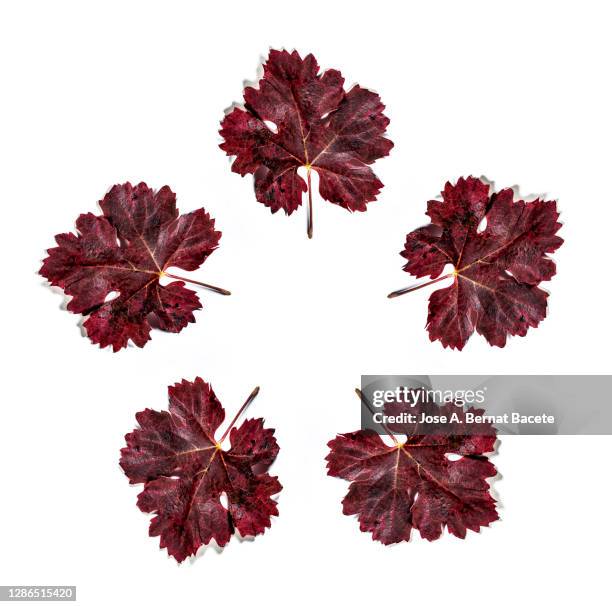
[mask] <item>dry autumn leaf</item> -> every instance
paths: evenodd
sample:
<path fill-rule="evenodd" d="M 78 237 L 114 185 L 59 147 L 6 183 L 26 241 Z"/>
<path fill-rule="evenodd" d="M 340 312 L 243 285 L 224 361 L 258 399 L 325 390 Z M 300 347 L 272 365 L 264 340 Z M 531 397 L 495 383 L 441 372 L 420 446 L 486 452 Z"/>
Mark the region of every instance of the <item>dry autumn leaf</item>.
<path fill-rule="evenodd" d="M 556 273 L 555 263 L 548 255 L 556 250 L 564 241 L 556 234 L 560 227 L 556 202 L 537 199 L 530 202 L 515 199 L 511 188 L 492 193 L 488 184 L 478 178 L 459 178 L 455 185 L 447 183 L 442 193 L 442 200 L 429 200 L 427 210 L 431 223 L 408 234 L 402 255 L 407 261 L 403 270 L 417 277 L 430 276 L 431 281 L 391 293 L 388 297 L 395 297 L 447 279 L 452 279 L 452 285 L 433 292 L 430 297 L 427 327 L 431 341 L 439 340 L 444 347 L 462 349 L 474 331 L 484 336 L 490 345 L 504 347 L 508 335 L 525 336 L 529 327 L 536 327 L 546 317 L 548 293 L 539 287 L 540 283 L 551 279 Z M 453 272 L 440 276 L 447 264 L 452 264 Z"/>
<path fill-rule="evenodd" d="M 155 192 L 142 182 L 136 186 L 127 183 L 113 186 L 100 203 L 103 213 L 100 217 L 90 213 L 80 215 L 76 222 L 77 233 L 64 233 L 56 236 L 57 247 L 49 249 L 39 273 L 72 297 L 66 308 L 71 312 L 88 317 L 83 326 L 92 342 L 104 347 L 110 344 L 115 352 L 127 346 L 130 341 L 142 348 L 150 338 L 151 327 L 178 334 L 189 322 L 195 322 L 193 312 L 202 307 L 197 294 L 183 285 L 189 282 L 229 296 L 229 291 L 191 279 L 183 278 L 167 272 L 168 268 L 176 267 L 189 271 L 196 270 L 218 246 L 221 232 L 214 230 L 215 222 L 203 208 L 179 216 L 175 195 L 167 185 Z M 159 283 L 163 276 L 177 280 L 165 286 Z"/>
<path fill-rule="evenodd" d="M 272 429 L 265 429 L 263 419 L 247 419 L 237 428 L 233 425 L 260 390 L 255 389 L 219 439 L 214 437 L 225 416 L 225 412 L 210 385 L 199 377 L 192 382 L 184 380 L 168 388 L 169 410 L 160 412 L 146 409 L 135 415 L 140 427 L 125 436 L 127 446 L 121 450 L 120 464 L 132 484 L 144 483 L 144 488 L 138 497 L 138 507 L 144 512 L 155 514 L 150 525 L 150 536 L 160 536 L 160 546 L 180 562 L 214 539 L 219 546 L 226 546 L 236 529 L 242 536 L 255 536 L 263 533 L 271 524 L 271 516 L 278 515 L 277 505 L 272 496 L 280 492 L 282 487 L 277 478 L 266 473 L 280 451 Z M 231 447 L 226 450 L 221 445 L 228 436 Z M 227 505 L 221 503 L 224 495 Z"/>
<path fill-rule="evenodd" d="M 326 458 L 329 475 L 350 481 L 349 491 L 343 500 L 343 514 L 357 515 L 361 531 L 372 533 L 372 538 L 385 544 L 409 541 L 412 529 L 417 529 L 422 537 L 430 541 L 439 539 L 445 526 L 455 537 L 464 538 L 468 530 L 476 531 L 498 519 L 495 501 L 492 497 L 487 479 L 496 475 L 496 468 L 485 456 L 494 450 L 496 431 L 489 423 L 474 425 L 475 433 L 465 433 L 465 411 L 451 403 L 440 406 L 433 404 L 422 405 L 409 409 L 418 417 L 424 412 L 439 415 L 457 414 L 459 421 L 454 424 L 443 425 L 425 434 L 418 431 L 418 424 L 400 424 L 385 428 L 394 442 L 388 446 L 374 430 L 363 430 L 339 435 L 328 443 L 330 451 Z M 403 405 L 390 403 L 386 412 L 401 413 Z M 479 415 L 484 411 L 471 408 L 467 412 Z M 396 438 L 395 433 L 406 435 L 405 439 L 400 441 Z"/>
<path fill-rule="evenodd" d="M 367 203 L 375 200 L 383 185 L 369 166 L 378 159 L 388 155 L 394 143 L 384 137 L 389 120 L 383 113 L 384 107 L 378 94 L 356 85 L 347 92 L 343 89 L 344 79 L 339 71 L 331 69 L 321 74 L 316 60 L 311 53 L 302 59 L 297 52 L 271 50 L 258 88 L 246 87 L 244 93 L 245 108 L 236 108 L 223 119 L 220 133 L 225 141 L 220 146 L 227 154 L 236 157 L 231 169 L 243 176 L 249 173 L 254 175 L 256 198 L 274 213 L 281 209 L 289 215 L 302 205 L 302 193 L 308 191 L 308 236 L 313 237 L 311 171 L 316 170 L 319 176 L 319 191 L 322 198 L 351 211 L 365 211 Z M 300 167 L 306 168 L 306 183 L 298 173 Z"/>

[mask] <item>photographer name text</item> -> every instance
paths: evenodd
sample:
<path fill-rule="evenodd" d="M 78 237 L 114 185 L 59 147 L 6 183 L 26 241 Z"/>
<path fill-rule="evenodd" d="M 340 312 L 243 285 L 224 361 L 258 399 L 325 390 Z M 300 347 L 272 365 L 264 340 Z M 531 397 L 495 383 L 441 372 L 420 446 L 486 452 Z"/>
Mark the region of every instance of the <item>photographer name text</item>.
<path fill-rule="evenodd" d="M 464 419 L 457 413 L 453 413 L 449 416 L 445 415 L 437 415 L 422 413 L 419 415 L 414 413 L 406 412 L 396 415 L 387 415 L 378 410 L 372 417 L 373 421 L 378 424 L 414 424 L 418 423 L 427 424 L 446 424 L 450 423 L 465 424 L 554 424 L 555 420 L 554 416 L 549 414 L 526 415 L 517 412 L 505 413 L 497 415 L 477 414 L 469 411 L 464 413 Z"/>

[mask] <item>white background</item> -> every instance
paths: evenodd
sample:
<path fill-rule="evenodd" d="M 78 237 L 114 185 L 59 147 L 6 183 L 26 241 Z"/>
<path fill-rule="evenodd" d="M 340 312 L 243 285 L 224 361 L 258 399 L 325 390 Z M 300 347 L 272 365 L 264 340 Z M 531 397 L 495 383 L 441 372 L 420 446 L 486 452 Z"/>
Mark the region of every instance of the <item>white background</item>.
<path fill-rule="evenodd" d="M 370 604 L 396 597 L 407 603 L 515 605 L 517 600 L 604 605 L 608 598 L 610 529 L 609 437 L 504 438 L 494 461 L 504 478 L 495 483 L 502 519 L 480 533 L 428 543 L 415 533 L 411 542 L 386 548 L 359 531 L 357 520 L 342 515 L 340 502 L 349 485 L 325 474 L 326 443 L 337 433 L 358 429 L 360 408 L 353 392 L 361 373 L 609 373 L 610 301 L 609 253 L 612 206 L 609 192 L 612 91 L 609 74 L 611 15 L 604 3 L 428 2 L 409 7 L 393 2 L 327 2 L 300 3 L 4 2 L 0 10 L 2 226 L 2 349 L 4 353 L 1 415 L 0 584 L 77 584 L 80 604 L 96 606 L 116 603 L 141 605 L 234 604 Z M 398 255 L 407 232 L 425 223 L 425 202 L 437 195 L 446 180 L 469 174 L 488 176 L 499 188 L 519 184 L 521 193 L 558 199 L 566 244 L 555 255 L 559 273 L 546 287 L 551 293 L 548 318 L 537 329 L 497 350 L 475 335 L 461 353 L 430 343 L 424 328 L 429 288 L 392 301 L 385 294 L 412 283 Z M 241 98 L 244 80 L 256 80 L 260 60 L 271 47 L 313 52 L 323 68 L 339 68 L 348 81 L 379 91 L 387 108 L 394 151 L 374 166 L 386 188 L 365 214 L 353 214 L 315 198 L 315 238 L 306 240 L 304 208 L 290 217 L 273 215 L 253 197 L 252 178 L 231 173 L 217 133 L 224 109 Z M 249 411 L 276 428 L 281 451 L 273 470 L 284 486 L 273 527 L 253 542 L 233 539 L 221 554 L 211 549 L 178 567 L 147 533 L 149 518 L 134 505 L 140 487 L 130 487 L 117 462 L 124 435 L 135 426 L 134 414 L 145 407 L 166 408 L 166 385 L 198 375 L 211 382 L 231 417 L 255 384 L 263 389 Z M 92 211 L 110 186 L 128 180 L 173 188 L 182 212 L 205 206 L 223 232 L 221 246 L 193 277 L 231 289 L 231 298 L 201 291 L 205 308 L 179 336 L 156 331 L 144 349 L 132 347 L 117 354 L 94 346 L 80 333 L 78 317 L 63 310 L 64 296 L 48 288 L 36 273 L 54 234 L 71 230 L 79 213 Z"/>

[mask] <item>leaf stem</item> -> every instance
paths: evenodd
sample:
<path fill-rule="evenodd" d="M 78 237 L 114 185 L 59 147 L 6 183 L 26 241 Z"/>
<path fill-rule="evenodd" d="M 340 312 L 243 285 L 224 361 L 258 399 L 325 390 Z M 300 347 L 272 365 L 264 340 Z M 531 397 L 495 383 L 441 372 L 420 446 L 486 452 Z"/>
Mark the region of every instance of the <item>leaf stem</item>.
<path fill-rule="evenodd" d="M 308 207 L 307 230 L 308 238 L 312 240 L 313 232 L 313 209 L 312 202 L 311 179 L 311 168 L 309 164 L 307 167 L 307 176 L 308 198 Z"/>
<path fill-rule="evenodd" d="M 427 282 L 415 285 L 395 291 L 387 295 L 388 298 L 394 298 L 410 292 L 415 291 L 448 278 L 456 275 L 456 273 L 450 273 Z"/>
<path fill-rule="evenodd" d="M 355 391 L 357 395 L 358 395 L 362 402 L 370 412 L 373 416 L 375 413 L 374 409 L 371 404 L 360 389 L 356 387 Z M 379 425 L 384 429 L 394 442 L 397 445 L 399 445 L 399 442 L 393 433 L 388 427 L 387 425 L 381 422 Z"/>
<path fill-rule="evenodd" d="M 222 443 L 229 433 L 240 416 L 242 414 L 255 398 L 259 392 L 260 389 L 259 386 L 253 389 L 253 390 L 242 406 L 236 414 L 218 442 L 220 444 Z"/>
<path fill-rule="evenodd" d="M 162 275 L 179 280 L 194 284 L 203 287 L 220 294 L 225 295 L 231 295 L 231 292 L 225 289 L 195 280 L 182 277 L 165 272 L 163 272 Z"/>

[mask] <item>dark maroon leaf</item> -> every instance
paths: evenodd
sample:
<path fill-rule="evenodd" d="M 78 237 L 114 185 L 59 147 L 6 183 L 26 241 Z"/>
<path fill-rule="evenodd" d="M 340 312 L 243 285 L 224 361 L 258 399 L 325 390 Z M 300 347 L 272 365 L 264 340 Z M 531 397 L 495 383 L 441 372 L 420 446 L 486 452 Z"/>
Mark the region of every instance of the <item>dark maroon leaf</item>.
<path fill-rule="evenodd" d="M 113 186 L 100 203 L 104 215 L 98 216 L 91 213 L 80 215 L 76 222 L 77 234 L 66 233 L 55 236 L 58 246 L 49 250 L 39 273 L 72 297 L 66 308 L 71 312 L 88 316 L 84 326 L 91 341 L 103 347 L 111 345 L 115 352 L 127 346 L 129 340 L 141 348 L 148 341 L 151 327 L 178 334 L 188 323 L 196 321 L 192 312 L 202 307 L 197 293 L 184 287 L 184 280 L 226 294 L 230 292 L 197 281 L 174 276 L 165 271 L 172 266 L 189 271 L 196 270 L 217 247 L 222 233 L 214 229 L 214 221 L 203 208 L 179 217 L 175 195 L 167 185 L 155 192 L 142 182 L 134 187 L 129 183 Z M 158 281 L 163 276 L 180 279 L 165 286 Z"/>
<path fill-rule="evenodd" d="M 221 438 L 216 440 L 215 435 L 225 416 L 224 410 L 208 383 L 197 377 L 193 383 L 185 380 L 168 388 L 170 410 L 159 412 L 147 409 L 135 415 L 140 427 L 125 436 L 127 446 L 121 450 L 121 466 L 132 483 L 144 483 L 144 489 L 138 497 L 138 506 L 143 512 L 154 513 L 150 526 L 150 536 L 160 536 L 160 547 L 180 562 L 214 539 L 219 546 L 225 546 L 236 529 L 242 536 L 254 536 L 263 533 L 271 524 L 271 516 L 278 515 L 276 501 L 271 498 L 283 489 L 277 478 L 266 473 L 279 451 L 273 430 L 264 428 L 263 419 L 248 419 L 238 428 L 233 427 L 238 415 Z M 231 447 L 225 451 L 221 445 L 228 433 Z M 240 410 L 239 415 L 257 394 L 257 388 Z M 220 500 L 224 494 L 227 500 L 227 507 Z"/>
<path fill-rule="evenodd" d="M 224 118 L 220 132 L 225 141 L 220 147 L 229 155 L 237 156 L 231 169 L 241 175 L 254 174 L 256 199 L 270 208 L 273 213 L 282 208 L 289 215 L 301 205 L 303 192 L 309 192 L 309 236 L 312 236 L 312 201 L 310 187 L 310 172 L 315 169 L 319 175 L 319 192 L 324 199 L 351 211 L 365 211 L 367 203 L 375 199 L 383 185 L 369 166 L 376 160 L 387 155 L 394 144 L 383 136 L 389 121 L 383 113 L 384 107 L 378 95 L 357 85 L 347 92 L 343 89 L 344 79 L 338 70 L 328 70 L 321 74 L 316 60 L 311 53 L 303 60 L 297 52 L 271 50 L 258 89 L 247 86 L 244 92 L 245 109 L 236 108 Z M 299 167 L 306 167 L 308 185 L 297 173 Z"/>
<path fill-rule="evenodd" d="M 413 528 L 418 530 L 422 537 L 431 541 L 440 537 L 445 526 L 456 537 L 464 538 L 468 530 L 476 531 L 498 519 L 495 502 L 490 494 L 487 479 L 496 475 L 496 468 L 484 455 L 493 451 L 496 438 L 495 429 L 489 424 L 478 424 L 473 428 L 482 434 L 472 434 L 464 432 L 465 410 L 450 403 L 442 406 L 433 405 L 437 414 L 450 416 L 454 412 L 458 415 L 459 423 L 441 425 L 438 433 L 416 434 L 414 425 L 404 427 L 406 440 L 399 442 L 392 433 L 394 444 L 388 446 L 374 430 L 363 430 L 339 435 L 328 443 L 330 451 L 327 457 L 329 475 L 350 481 L 349 491 L 343 500 L 343 514 L 357 515 L 361 531 L 372 533 L 372 538 L 386 544 L 408 541 Z M 391 407 L 386 412 L 397 414 L 401 409 Z M 484 411 L 470 408 L 470 412 L 480 416 Z M 402 427 L 393 427 L 392 432 L 400 432 Z M 419 407 L 412 410 L 420 417 Z"/>
<path fill-rule="evenodd" d="M 433 281 L 391 293 L 388 297 L 394 297 L 448 278 L 453 280 L 451 286 L 433 292 L 430 297 L 427 327 L 431 341 L 440 340 L 444 347 L 462 349 L 474 331 L 484 336 L 491 345 L 504 347 L 508 335 L 525 335 L 530 327 L 535 327 L 546 317 L 548 293 L 539 287 L 540 282 L 552 279 L 556 272 L 555 262 L 548 256 L 564 242 L 556 233 L 560 227 L 556 202 L 537 199 L 531 202 L 515 200 L 511 188 L 492 194 L 489 185 L 478 178 L 459 179 L 455 186 L 447 182 L 441 200 L 429 200 L 427 213 L 431 219 L 431 223 L 408 234 L 402 256 L 408 260 L 403 269 L 416 277 L 430 276 Z M 453 273 L 440 276 L 448 263 L 454 267 Z"/>

